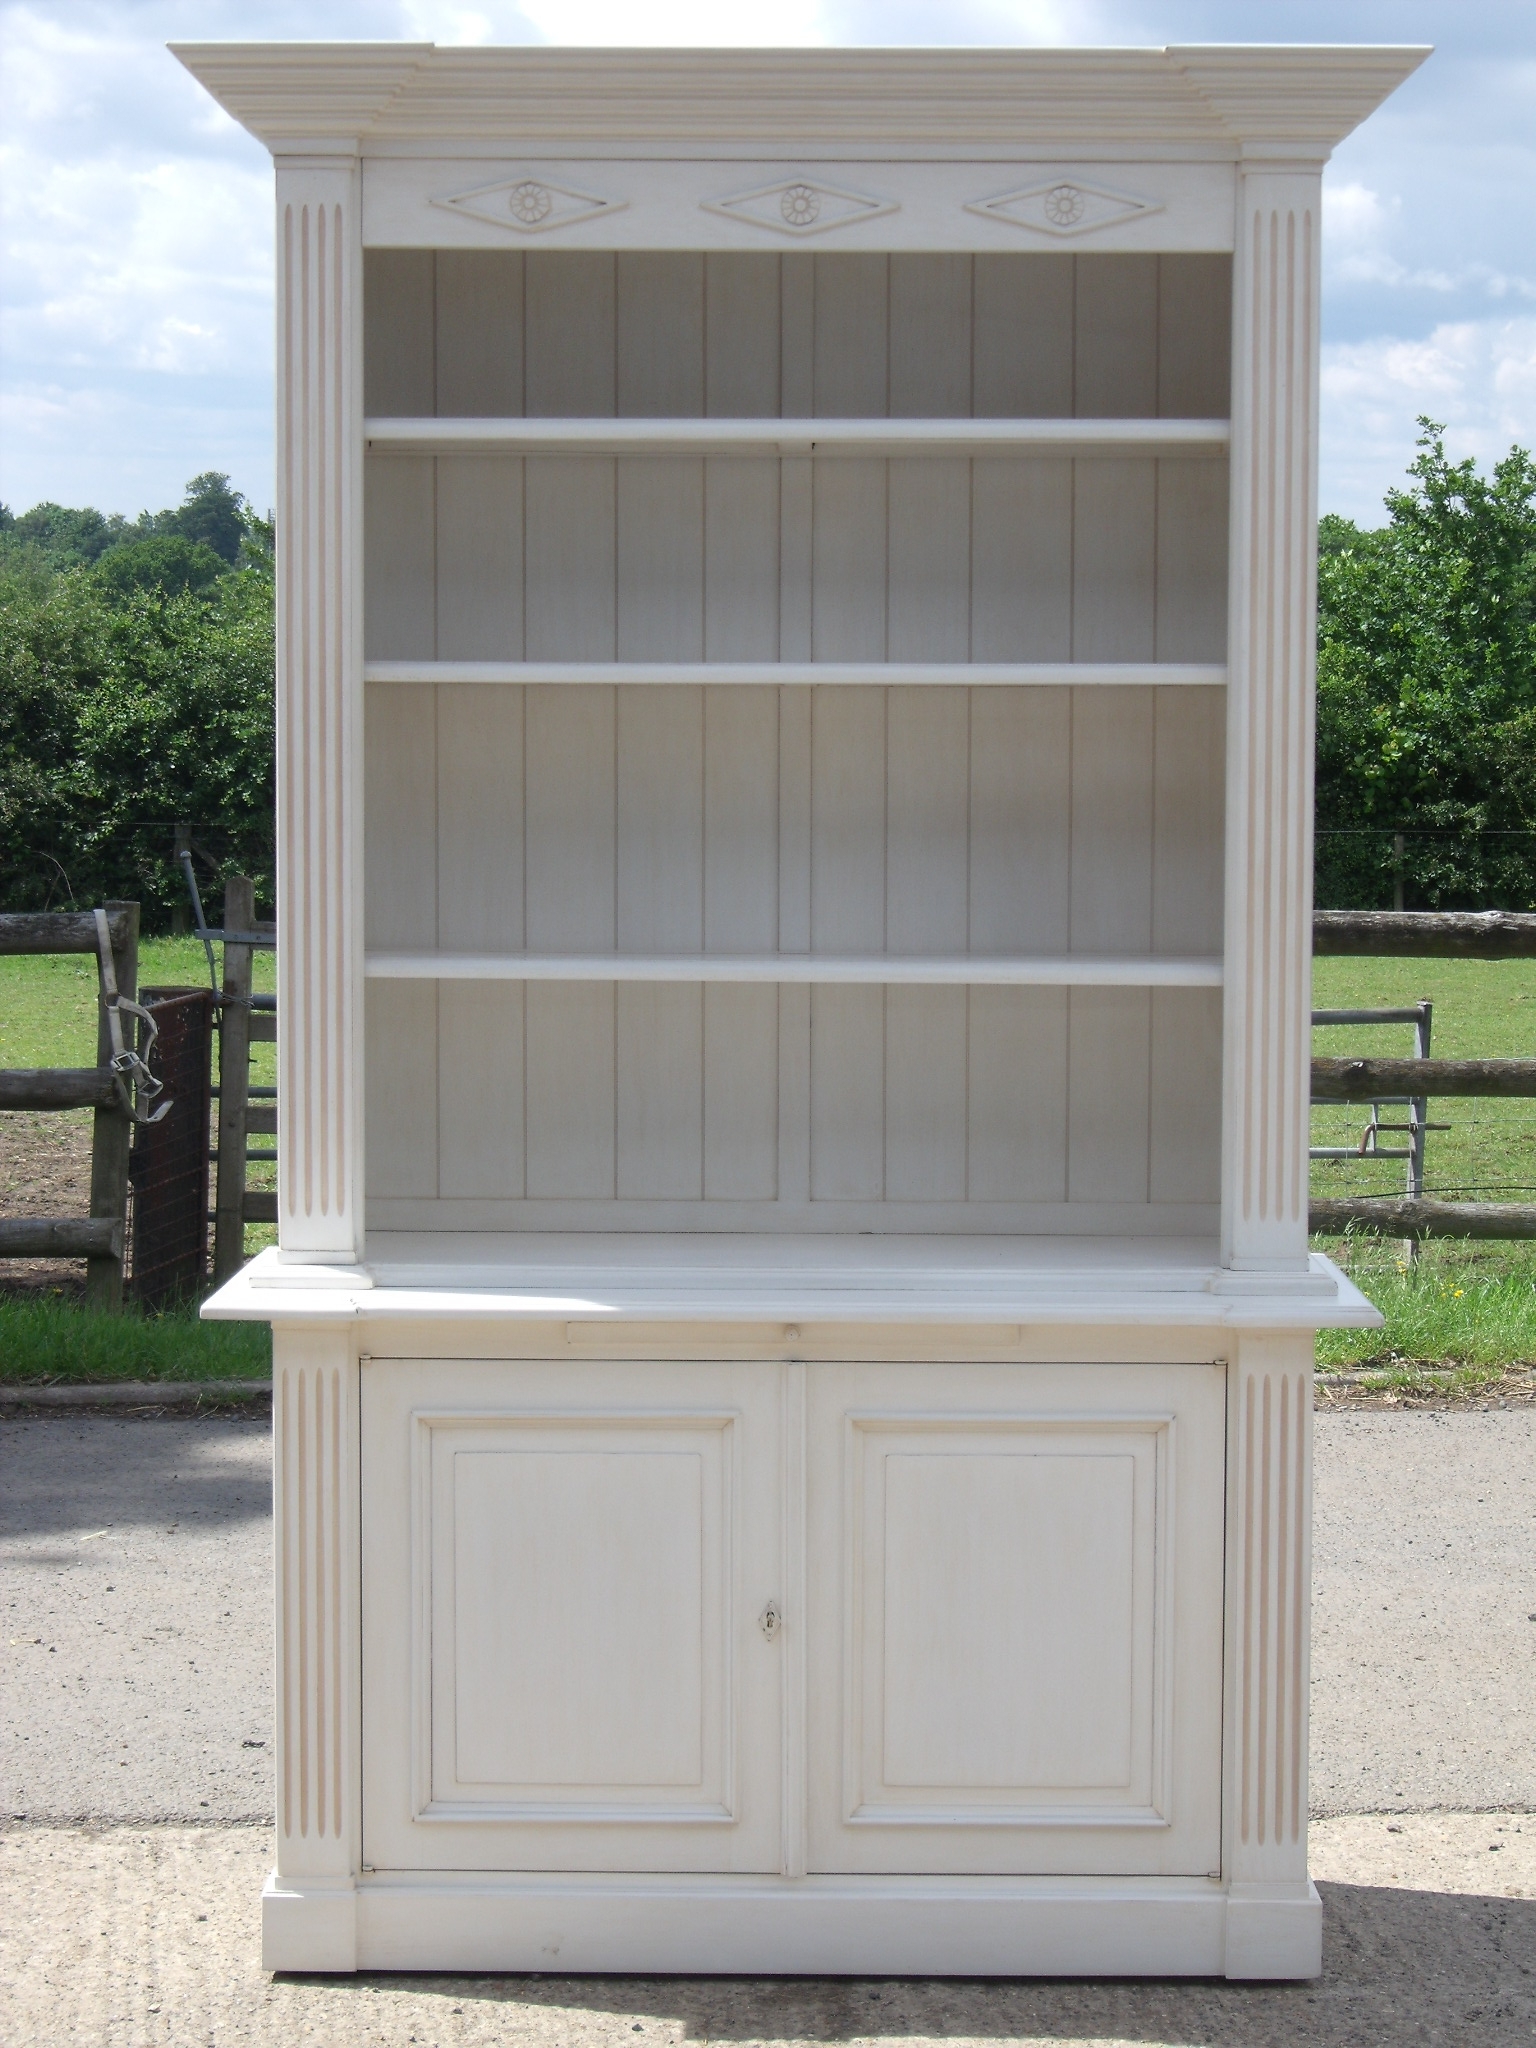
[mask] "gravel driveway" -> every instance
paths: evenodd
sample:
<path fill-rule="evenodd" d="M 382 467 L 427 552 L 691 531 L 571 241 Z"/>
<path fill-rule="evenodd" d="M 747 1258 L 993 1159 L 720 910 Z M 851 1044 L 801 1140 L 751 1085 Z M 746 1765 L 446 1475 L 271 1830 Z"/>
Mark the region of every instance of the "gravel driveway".
<path fill-rule="evenodd" d="M 538 2048 L 587 2048 L 607 2042 L 914 2040 L 1174 2044 L 1533 2043 L 1536 2027 L 1536 1407 L 1443 1412 L 1332 1411 L 1318 1416 L 1313 1731 L 1314 1866 L 1327 1902 L 1325 1976 L 1318 1986 L 912 1983 L 406 1978 L 271 1981 L 257 1966 L 256 1895 L 269 1861 L 270 1774 L 269 1431 L 265 1421 L 80 1418 L 0 1423 L 0 1594 L 7 1639 L 0 1902 L 8 1960 L 0 1970 L 0 2038 L 9 2043 L 450 2043 L 525 2042 Z"/>

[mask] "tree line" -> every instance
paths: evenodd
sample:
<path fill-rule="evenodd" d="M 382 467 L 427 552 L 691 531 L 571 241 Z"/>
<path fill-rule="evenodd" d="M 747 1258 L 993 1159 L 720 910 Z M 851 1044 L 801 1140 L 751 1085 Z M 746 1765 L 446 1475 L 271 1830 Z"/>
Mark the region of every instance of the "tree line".
<path fill-rule="evenodd" d="M 1439 425 L 1422 418 L 1417 452 L 1403 487 L 1387 493 L 1385 526 L 1366 531 L 1335 515 L 1320 520 L 1316 817 L 1318 832 L 1317 899 L 1324 908 L 1390 908 L 1399 872 L 1406 907 L 1536 909 L 1536 462 L 1517 446 L 1485 476 L 1472 461 L 1449 462 Z M 1406 842 L 1401 863 L 1393 851 L 1397 834 Z"/>
<path fill-rule="evenodd" d="M 181 506 L 135 520 L 45 503 L 18 517 L 0 506 L 0 896 L 16 910 L 136 896 L 149 929 L 164 929 L 186 892 L 173 856 L 175 825 L 188 822 L 206 873 L 252 872 L 264 907 L 273 900 L 273 532 L 221 474 L 193 478 Z M 1536 909 L 1536 462 L 1517 446 L 1487 474 L 1446 457 L 1441 428 L 1426 419 L 1404 486 L 1387 494 L 1385 524 L 1369 530 L 1330 514 L 1319 525 L 1317 809 L 1319 904 L 1344 908 L 1389 907 L 1399 886 L 1408 907 Z"/>
<path fill-rule="evenodd" d="M 132 521 L 48 503 L 17 517 L 0 506 L 0 899 L 6 909 L 82 906 L 116 897 L 140 900 L 146 930 L 165 930 L 187 893 L 174 853 L 176 824 L 191 823 L 207 883 L 218 873 L 247 872 L 258 878 L 260 903 L 272 902 L 274 823 L 274 594 L 272 529 L 218 473 L 193 479 L 181 506 Z"/>

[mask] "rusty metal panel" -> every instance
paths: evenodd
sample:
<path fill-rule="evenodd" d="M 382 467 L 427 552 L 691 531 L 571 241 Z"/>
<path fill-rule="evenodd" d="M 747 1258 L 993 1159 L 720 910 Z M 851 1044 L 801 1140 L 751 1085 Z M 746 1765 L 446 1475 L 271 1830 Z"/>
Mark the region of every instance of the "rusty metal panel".
<path fill-rule="evenodd" d="M 158 1309 L 197 1296 L 206 1279 L 209 1196 L 209 1145 L 213 998 L 209 989 L 146 989 L 140 998 L 153 1015 L 159 1033 L 147 1057 L 152 1072 L 161 1080 L 172 1107 L 160 1121 L 136 1126 L 130 1169 L 132 1196 L 132 1294 L 143 1307 Z"/>

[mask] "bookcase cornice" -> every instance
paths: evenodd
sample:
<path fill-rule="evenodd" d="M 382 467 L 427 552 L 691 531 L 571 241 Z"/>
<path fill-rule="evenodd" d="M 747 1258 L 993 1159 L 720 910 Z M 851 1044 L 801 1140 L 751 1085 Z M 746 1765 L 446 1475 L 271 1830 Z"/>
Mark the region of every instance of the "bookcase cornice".
<path fill-rule="evenodd" d="M 419 138 L 507 138 L 526 148 L 544 141 L 811 144 L 855 141 L 904 148 L 938 141 L 960 153 L 973 145 L 1067 143 L 1079 154 L 1124 143 L 1202 148 L 1282 141 L 1326 153 L 1351 131 L 1429 55 L 1423 47 L 1199 46 L 1132 49 L 986 49 L 693 50 L 439 47 L 429 43 L 172 44 L 173 53 L 227 110 L 276 154 L 351 139 L 362 148 Z"/>

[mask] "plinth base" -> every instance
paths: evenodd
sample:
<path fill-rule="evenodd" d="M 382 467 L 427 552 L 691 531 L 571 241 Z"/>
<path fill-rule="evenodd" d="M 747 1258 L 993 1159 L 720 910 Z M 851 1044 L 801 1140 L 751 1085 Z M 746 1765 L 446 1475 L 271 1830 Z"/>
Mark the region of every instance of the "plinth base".
<path fill-rule="evenodd" d="M 1321 1970 L 1321 1904 L 1314 1885 L 1227 1890 L 1216 1882 L 1161 1880 L 848 1879 L 549 1877 L 369 1878 L 358 1886 L 292 1886 L 274 1875 L 263 1896 L 263 1965 L 267 1970 L 346 1973 L 358 1970 L 543 1973 L 936 1976 L 1199 1976 L 1273 1980 L 1313 1978 Z"/>

